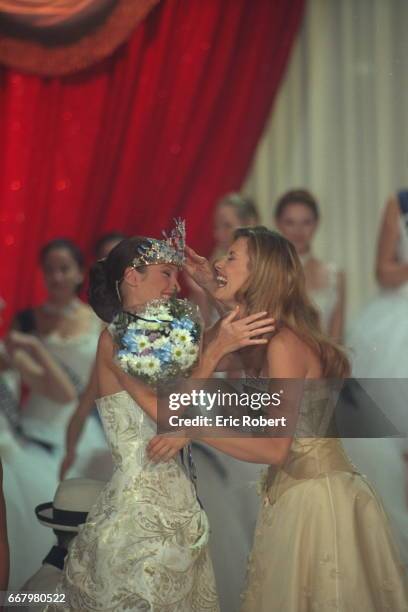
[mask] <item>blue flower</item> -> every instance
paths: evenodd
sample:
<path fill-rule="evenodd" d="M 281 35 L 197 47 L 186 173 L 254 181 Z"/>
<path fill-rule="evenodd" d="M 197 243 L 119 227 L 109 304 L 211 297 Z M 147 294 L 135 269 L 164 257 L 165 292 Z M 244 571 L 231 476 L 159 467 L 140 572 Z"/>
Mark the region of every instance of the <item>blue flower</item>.
<path fill-rule="evenodd" d="M 124 335 L 122 338 L 122 346 L 129 351 L 133 353 L 137 353 L 138 351 L 138 340 L 137 335 L 136 335 L 131 331 L 133 330 L 128 330 Z"/>
<path fill-rule="evenodd" d="M 164 363 L 168 363 L 172 361 L 172 350 L 170 346 L 166 346 L 156 350 L 154 353 L 160 360 L 160 361 Z"/>
<path fill-rule="evenodd" d="M 173 321 L 171 325 L 173 329 L 183 329 L 189 331 L 190 331 L 194 328 L 194 323 L 190 318 L 186 317 L 182 317 L 181 319 L 177 319 Z"/>

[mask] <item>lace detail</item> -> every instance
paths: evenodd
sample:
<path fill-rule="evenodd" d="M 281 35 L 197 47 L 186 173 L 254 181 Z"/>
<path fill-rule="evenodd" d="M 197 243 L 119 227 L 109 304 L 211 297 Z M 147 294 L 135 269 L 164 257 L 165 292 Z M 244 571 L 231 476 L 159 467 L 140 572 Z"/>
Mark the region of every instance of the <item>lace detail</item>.
<path fill-rule="evenodd" d="M 208 551 L 209 527 L 207 517 L 197 500 L 194 487 L 181 465 L 176 460 L 155 465 L 149 461 L 145 452 L 146 444 L 155 433 L 155 424 L 133 401 L 125 391 L 98 400 L 98 407 L 112 453 L 115 467 L 113 478 L 105 487 L 72 545 L 59 589 L 67 595 L 67 607 L 48 607 L 48 611 L 75 610 L 148 610 L 152 612 L 219 612 L 214 577 Z"/>

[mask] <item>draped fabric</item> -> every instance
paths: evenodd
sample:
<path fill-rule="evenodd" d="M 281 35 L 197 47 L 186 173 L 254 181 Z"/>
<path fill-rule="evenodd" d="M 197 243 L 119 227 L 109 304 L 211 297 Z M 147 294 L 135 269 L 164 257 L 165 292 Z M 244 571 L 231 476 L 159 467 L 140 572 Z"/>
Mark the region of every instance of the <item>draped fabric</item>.
<path fill-rule="evenodd" d="M 0 84 L 0 220 L 1 226 L 0 255 L 1 261 L 0 292 L 8 303 L 7 320 L 10 313 L 40 299 L 43 295 L 37 255 L 40 244 L 60 234 L 76 239 L 81 246 L 88 248 L 101 233 L 111 229 L 156 236 L 170 224 L 174 215 L 187 217 L 188 243 L 207 254 L 212 245 L 212 210 L 217 199 L 228 191 L 240 188 L 279 84 L 302 13 L 303 0 L 259 0 L 255 3 L 251 0 L 167 0 L 159 5 L 135 32 L 128 44 L 91 71 L 62 79 L 42 79 L 3 69 Z"/>
<path fill-rule="evenodd" d="M 106 2 L 106 0 L 0 0 L 0 12 L 5 14 L 17 20 L 23 21 L 34 26 L 48 26 L 62 23 L 79 16 L 87 14 L 98 4 Z"/>
<path fill-rule="evenodd" d="M 322 214 L 321 227 L 316 237 L 316 252 L 326 260 L 338 262 L 346 272 L 349 321 L 378 290 L 374 277 L 376 240 L 383 207 L 388 196 L 408 185 L 407 158 L 408 126 L 405 115 L 408 104 L 408 39 L 406 33 L 408 18 L 408 3 L 404 0 L 309 0 L 299 34 L 269 122 L 262 137 L 245 189 L 259 202 L 265 223 L 272 224 L 272 209 L 278 195 L 291 188 L 303 186 L 312 190 L 319 199 Z"/>
<path fill-rule="evenodd" d="M 59 76 L 75 73 L 90 67 L 102 59 L 110 56 L 121 44 L 129 38 L 137 26 L 160 0 L 0 0 L 0 62 L 12 68 L 45 76 Z"/>

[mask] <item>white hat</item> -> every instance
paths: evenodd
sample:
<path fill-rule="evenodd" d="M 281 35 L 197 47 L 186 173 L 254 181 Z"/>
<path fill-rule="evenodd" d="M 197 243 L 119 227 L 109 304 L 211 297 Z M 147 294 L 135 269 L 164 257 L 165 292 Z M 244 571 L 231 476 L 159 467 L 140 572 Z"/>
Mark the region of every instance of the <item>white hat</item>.
<path fill-rule="evenodd" d="M 102 481 L 83 478 L 73 478 L 61 481 L 56 491 L 53 502 L 49 502 L 41 504 L 35 508 L 36 515 L 41 524 L 58 530 L 72 532 L 77 532 L 79 526 L 85 522 L 89 511 L 106 483 Z"/>

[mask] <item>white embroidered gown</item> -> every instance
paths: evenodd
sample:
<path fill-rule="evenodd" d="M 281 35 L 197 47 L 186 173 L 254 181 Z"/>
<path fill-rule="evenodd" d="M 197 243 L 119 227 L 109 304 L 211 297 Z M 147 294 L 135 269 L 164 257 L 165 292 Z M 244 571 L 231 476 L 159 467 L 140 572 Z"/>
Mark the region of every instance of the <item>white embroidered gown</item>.
<path fill-rule="evenodd" d="M 66 605 L 46 608 L 58 612 L 65 610 L 98 611 L 203 612 L 215 612 L 219 610 L 212 567 L 208 551 L 209 526 L 206 514 L 198 502 L 193 483 L 180 463 L 174 459 L 166 463 L 155 464 L 148 460 L 145 450 L 148 442 L 156 434 L 156 425 L 126 392 L 121 392 L 98 399 L 98 407 L 110 446 L 114 463 L 114 475 L 103 490 L 72 545 L 65 565 L 60 589 L 66 594 Z"/>

